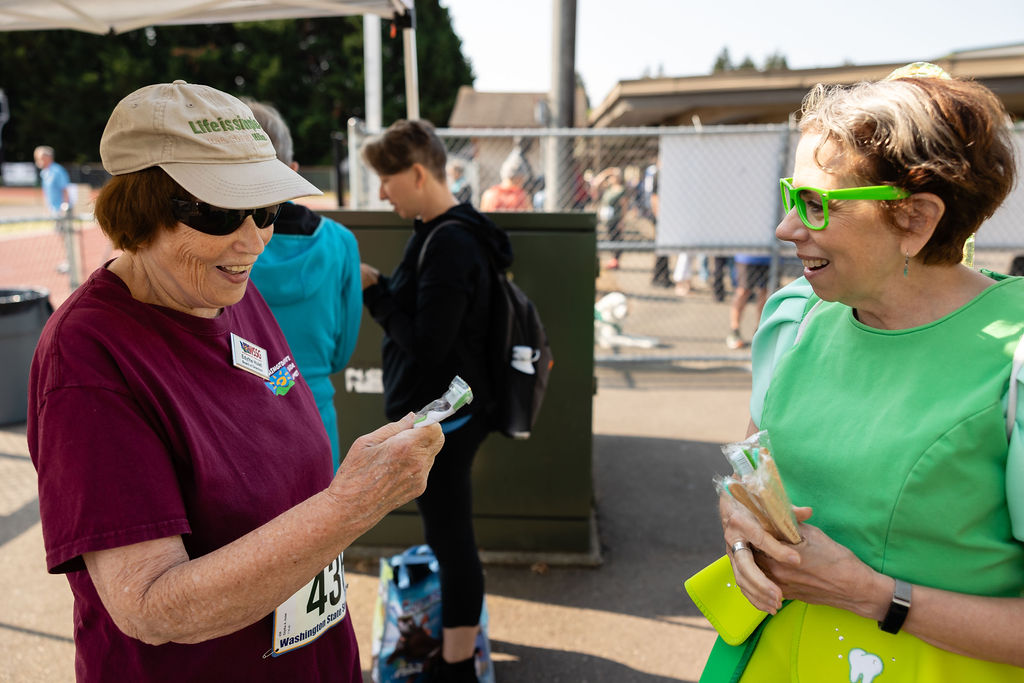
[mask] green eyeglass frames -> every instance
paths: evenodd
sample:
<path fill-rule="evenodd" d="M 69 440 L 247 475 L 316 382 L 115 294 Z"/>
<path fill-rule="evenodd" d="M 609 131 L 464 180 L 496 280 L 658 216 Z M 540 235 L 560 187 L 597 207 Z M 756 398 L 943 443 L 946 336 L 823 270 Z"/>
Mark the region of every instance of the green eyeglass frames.
<path fill-rule="evenodd" d="M 833 189 L 828 190 L 811 187 L 794 187 L 792 177 L 780 179 L 780 188 L 784 207 L 787 214 L 795 206 L 803 224 L 808 228 L 814 230 L 823 230 L 828 224 L 828 200 L 890 200 L 906 198 L 911 194 L 907 190 L 893 186 L 883 185 Z"/>

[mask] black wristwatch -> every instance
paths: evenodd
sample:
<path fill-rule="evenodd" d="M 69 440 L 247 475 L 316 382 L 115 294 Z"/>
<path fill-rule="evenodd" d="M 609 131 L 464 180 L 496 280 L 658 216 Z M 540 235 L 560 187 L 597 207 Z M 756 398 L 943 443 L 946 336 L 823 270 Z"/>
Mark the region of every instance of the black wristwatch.
<path fill-rule="evenodd" d="M 883 620 L 878 622 L 879 628 L 888 633 L 895 634 L 899 632 L 908 614 L 911 605 L 912 585 L 899 579 L 894 579 L 895 582 L 892 599 L 887 612 Z"/>

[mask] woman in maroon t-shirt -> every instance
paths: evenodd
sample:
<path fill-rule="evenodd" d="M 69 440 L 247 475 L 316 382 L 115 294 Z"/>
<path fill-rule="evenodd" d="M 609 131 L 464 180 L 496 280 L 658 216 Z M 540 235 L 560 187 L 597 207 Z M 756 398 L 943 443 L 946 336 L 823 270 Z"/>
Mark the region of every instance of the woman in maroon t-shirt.
<path fill-rule="evenodd" d="M 311 393 L 267 305 L 248 281 L 250 269 L 270 238 L 281 202 L 318 191 L 276 158 L 274 148 L 244 103 L 211 88 L 178 81 L 139 89 L 116 106 L 100 143 L 104 167 L 114 176 L 97 197 L 94 215 L 121 255 L 96 271 L 47 322 L 34 357 L 29 390 L 28 443 L 39 477 L 39 500 L 49 571 L 67 574 L 75 599 L 76 674 L 79 681 L 361 681 L 358 652 L 345 601 L 342 551 L 390 511 L 419 495 L 443 438 L 439 427 L 412 430 L 412 415 L 357 440 L 332 478 L 331 448 Z"/>

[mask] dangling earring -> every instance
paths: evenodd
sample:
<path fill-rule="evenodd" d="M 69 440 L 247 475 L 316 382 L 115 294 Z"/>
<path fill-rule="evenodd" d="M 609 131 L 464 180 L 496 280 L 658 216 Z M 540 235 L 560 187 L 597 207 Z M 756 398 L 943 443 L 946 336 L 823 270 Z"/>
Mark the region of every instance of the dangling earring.
<path fill-rule="evenodd" d="M 908 276 L 909 264 L 909 253 L 908 251 L 905 255 L 905 263 L 903 272 L 903 276 L 906 277 Z"/>

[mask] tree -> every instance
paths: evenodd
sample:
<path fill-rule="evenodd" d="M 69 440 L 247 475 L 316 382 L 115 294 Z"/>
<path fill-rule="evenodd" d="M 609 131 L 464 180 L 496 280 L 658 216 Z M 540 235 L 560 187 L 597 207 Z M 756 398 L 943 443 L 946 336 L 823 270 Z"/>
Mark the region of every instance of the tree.
<path fill-rule="evenodd" d="M 363 41 L 362 21 L 358 16 L 209 25 L 151 27 L 115 36 L 99 36 L 71 31 L 9 32 L 0 39 L 0 85 L 8 94 L 12 118 L 2 130 L 6 160 L 30 160 L 36 144 L 55 146 L 59 160 L 76 164 L 99 160 L 99 141 L 108 116 L 121 97 L 144 85 L 182 79 L 274 104 L 288 122 L 295 139 L 295 158 L 305 165 L 331 164 L 331 133 L 345 130 L 349 117 L 365 117 Z M 464 56 L 447 11 L 437 0 L 417 0 L 417 51 L 419 60 L 421 117 L 446 126 L 459 86 L 473 83 L 472 68 Z M 405 115 L 405 91 L 401 33 L 390 39 L 391 21 L 382 22 L 383 110 L 385 124 Z"/>
<path fill-rule="evenodd" d="M 777 50 L 767 57 L 762 68 L 758 69 L 756 65 L 749 55 L 745 56 L 743 60 L 737 66 L 732 63 L 728 47 L 723 47 L 716 58 L 713 66 L 712 73 L 721 73 L 731 71 L 749 71 L 758 70 L 762 71 L 777 70 L 788 70 L 788 66 L 786 58 L 782 53 Z"/>
<path fill-rule="evenodd" d="M 736 70 L 743 71 L 753 71 L 758 69 L 755 64 L 749 55 L 746 55 L 743 60 L 736 68 Z"/>
<path fill-rule="evenodd" d="M 778 70 L 788 70 L 787 57 L 777 50 L 775 52 L 769 55 L 766 59 L 762 71 Z"/>
<path fill-rule="evenodd" d="M 723 47 L 716 58 L 713 66 L 712 73 L 719 73 L 731 70 L 733 69 L 729 52 L 728 47 Z"/>

